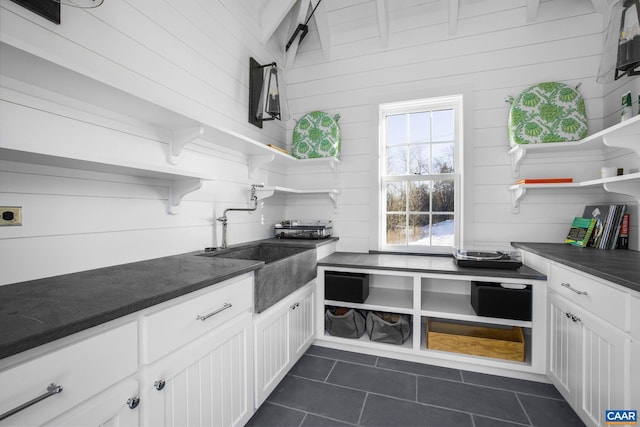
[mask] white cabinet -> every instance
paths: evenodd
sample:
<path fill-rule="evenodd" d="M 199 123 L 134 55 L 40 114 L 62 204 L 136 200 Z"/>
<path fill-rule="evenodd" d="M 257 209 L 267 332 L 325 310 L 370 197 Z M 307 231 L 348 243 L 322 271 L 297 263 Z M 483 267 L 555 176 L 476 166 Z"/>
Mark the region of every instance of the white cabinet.
<path fill-rule="evenodd" d="M 256 366 L 255 370 L 256 376 L 255 386 L 256 390 L 256 408 L 264 401 L 291 368 L 308 348 L 315 337 L 314 316 L 314 280 L 256 317 L 255 323 Z"/>
<path fill-rule="evenodd" d="M 587 426 L 605 426 L 604 411 L 610 409 L 638 409 L 640 373 L 634 361 L 638 359 L 638 339 L 633 337 L 636 317 L 634 305 L 638 305 L 640 301 L 624 288 L 562 265 L 550 263 L 549 288 L 548 376 Z"/>
<path fill-rule="evenodd" d="M 128 379 L 112 387 L 74 409 L 47 423 L 49 425 L 56 425 L 68 427 L 91 427 L 95 426 L 116 427 L 135 427 L 140 425 L 139 389 L 137 381 Z"/>
<path fill-rule="evenodd" d="M 137 322 L 131 322 L 94 335 L 75 343 L 0 371 L 0 416 L 8 413 L 37 397 L 45 394 L 50 383 L 61 387 L 60 391 L 0 421 L 0 425 L 41 425 L 76 407 L 101 392 L 110 388 L 118 382 L 135 373 L 138 367 Z M 124 393 L 118 398 L 124 401 L 131 397 L 130 393 Z"/>
<path fill-rule="evenodd" d="M 461 274 L 442 274 L 428 271 L 410 272 L 401 270 L 329 266 L 320 266 L 318 270 L 316 325 L 316 337 L 318 344 L 336 348 L 441 365 L 467 368 L 471 365 L 477 370 L 489 373 L 524 377 L 520 372 L 542 375 L 546 373 L 545 356 L 546 334 L 546 281 L 540 280 L 484 276 L 473 276 Z M 525 361 L 521 362 L 431 349 L 427 347 L 426 332 L 426 319 L 446 319 L 450 323 L 462 322 L 469 325 L 479 325 L 500 328 L 519 327 L 523 329 L 525 337 Z M 360 339 L 344 338 L 330 335 L 324 328 L 324 314 L 328 305 L 357 309 L 405 314 L 410 316 L 413 336 L 400 345 L 371 341 L 366 332 Z M 494 317 L 478 316 L 471 306 L 471 281 L 530 285 L 532 298 L 532 320 L 519 320 Z M 369 294 L 364 304 L 326 299 L 324 293 L 326 271 L 369 274 Z"/>
<path fill-rule="evenodd" d="M 141 396 L 144 407 L 144 425 L 157 427 L 165 426 L 243 426 L 253 414 L 252 359 L 252 313 L 246 312 L 221 327 L 214 330 L 150 366 L 143 378 L 144 387 Z"/>

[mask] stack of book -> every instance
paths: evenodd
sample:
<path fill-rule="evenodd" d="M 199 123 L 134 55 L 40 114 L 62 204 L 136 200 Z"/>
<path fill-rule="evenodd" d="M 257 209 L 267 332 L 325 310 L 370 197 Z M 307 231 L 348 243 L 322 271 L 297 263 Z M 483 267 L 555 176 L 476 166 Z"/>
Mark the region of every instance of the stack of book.
<path fill-rule="evenodd" d="M 602 249 L 628 248 L 628 225 L 624 228 L 623 224 L 628 224 L 629 219 L 629 215 L 626 212 L 627 205 L 613 204 L 609 205 L 594 205 L 586 206 L 582 218 L 595 221 L 589 237 L 586 246 Z"/>

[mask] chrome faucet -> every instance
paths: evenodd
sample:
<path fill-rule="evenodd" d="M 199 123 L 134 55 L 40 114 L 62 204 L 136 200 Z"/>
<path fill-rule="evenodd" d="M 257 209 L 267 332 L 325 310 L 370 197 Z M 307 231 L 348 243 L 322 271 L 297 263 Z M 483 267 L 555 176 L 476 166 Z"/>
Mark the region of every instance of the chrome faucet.
<path fill-rule="evenodd" d="M 261 188 L 265 186 L 261 184 L 251 184 L 251 199 L 253 202 L 253 208 L 229 208 L 225 209 L 222 216 L 217 218 L 217 222 L 218 221 L 222 222 L 222 241 L 220 249 L 225 249 L 228 247 L 227 240 L 227 228 L 228 222 L 227 213 L 230 211 L 240 211 L 251 212 L 256 210 L 258 205 L 258 198 L 256 192 L 256 188 Z"/>

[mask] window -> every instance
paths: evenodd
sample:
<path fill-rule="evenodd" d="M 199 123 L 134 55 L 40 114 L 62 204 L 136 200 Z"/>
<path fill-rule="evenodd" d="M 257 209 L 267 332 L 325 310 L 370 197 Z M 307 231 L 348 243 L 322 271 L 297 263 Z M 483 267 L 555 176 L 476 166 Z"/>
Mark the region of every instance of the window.
<path fill-rule="evenodd" d="M 458 246 L 459 212 L 459 159 L 461 127 L 462 96 L 456 96 L 380 105 L 381 138 L 381 159 L 380 172 L 381 210 L 380 245 L 382 250 L 389 250 L 421 252 L 436 251 Z"/>

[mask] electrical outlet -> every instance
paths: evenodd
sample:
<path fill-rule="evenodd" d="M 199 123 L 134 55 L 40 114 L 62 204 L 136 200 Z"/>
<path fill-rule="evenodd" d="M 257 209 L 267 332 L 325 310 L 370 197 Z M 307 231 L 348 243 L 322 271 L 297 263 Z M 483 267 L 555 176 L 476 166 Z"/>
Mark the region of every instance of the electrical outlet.
<path fill-rule="evenodd" d="M 22 226 L 22 207 L 10 207 L 0 206 L 0 226 Z"/>

